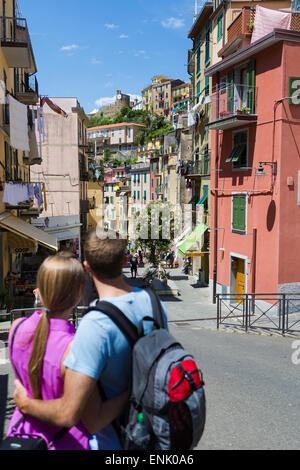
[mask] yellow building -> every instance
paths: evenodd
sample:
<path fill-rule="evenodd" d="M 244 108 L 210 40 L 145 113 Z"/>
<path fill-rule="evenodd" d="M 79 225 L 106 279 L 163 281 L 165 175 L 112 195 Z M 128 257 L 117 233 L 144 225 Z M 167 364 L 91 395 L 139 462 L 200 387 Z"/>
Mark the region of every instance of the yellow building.
<path fill-rule="evenodd" d="M 98 182 L 88 181 L 88 192 L 89 208 L 89 212 L 87 218 L 87 229 L 88 231 L 96 229 L 97 225 L 102 226 L 103 224 L 103 203 L 104 199 L 103 192 L 103 181 L 96 181 Z"/>
<path fill-rule="evenodd" d="M 34 131 L 33 125 L 34 117 L 27 107 L 36 105 L 38 101 L 38 86 L 35 74 L 37 70 L 26 19 L 16 16 L 15 1 L 11 0 L 6 0 L 3 5 L 1 21 L 0 68 L 0 220 L 0 292 L 3 280 L 12 282 L 12 275 L 8 273 L 13 271 L 20 282 L 20 262 L 23 255 L 35 253 L 38 247 L 42 246 L 55 252 L 57 248 L 57 239 L 30 224 L 31 217 L 37 216 L 42 209 L 42 202 L 46 203 L 41 191 L 43 186 L 39 185 L 39 204 L 35 207 L 33 203 L 35 197 L 34 188 L 30 183 L 30 174 L 29 165 L 40 163 L 37 147 L 33 151 L 29 137 L 29 133 Z M 22 287 L 25 291 L 27 286 L 31 289 L 34 285 L 33 281 L 28 277 L 23 283 Z M 16 124 L 15 116 L 18 116 L 18 127 Z"/>

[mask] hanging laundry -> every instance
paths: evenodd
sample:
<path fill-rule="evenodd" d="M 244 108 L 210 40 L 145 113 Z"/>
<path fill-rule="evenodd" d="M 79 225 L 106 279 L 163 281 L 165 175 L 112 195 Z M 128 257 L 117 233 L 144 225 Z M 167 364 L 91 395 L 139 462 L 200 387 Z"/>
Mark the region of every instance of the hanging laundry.
<path fill-rule="evenodd" d="M 57 105 L 51 101 L 48 97 L 45 97 L 40 99 L 40 106 L 43 107 L 45 103 L 56 113 L 61 115 L 64 117 L 68 117 L 68 114 Z"/>
<path fill-rule="evenodd" d="M 251 43 L 256 41 L 270 33 L 276 28 L 281 29 L 285 29 L 289 30 L 291 22 L 291 13 L 287 12 L 283 12 L 262 7 L 257 4 L 256 9 L 253 32 L 251 39 Z"/>
<path fill-rule="evenodd" d="M 5 104 L 6 90 L 5 82 L 1 80 L 0 81 L 0 104 Z"/>
<path fill-rule="evenodd" d="M 42 190 L 44 202 L 44 211 L 47 211 L 47 207 L 46 192 L 46 188 L 44 182 L 42 185 Z"/>
<path fill-rule="evenodd" d="M 8 101 L 9 105 L 10 121 L 10 142 L 11 146 L 17 149 L 25 151 L 29 151 L 28 125 L 27 106 L 24 105 L 16 100 L 9 94 Z"/>
<path fill-rule="evenodd" d="M 42 191 L 41 187 L 41 183 L 36 183 L 34 186 L 34 195 L 37 201 L 38 205 L 38 207 L 41 207 L 43 202 Z"/>
<path fill-rule="evenodd" d="M 44 112 L 42 107 L 38 107 L 37 112 L 38 130 L 40 137 L 40 142 L 44 142 L 44 141 L 46 138 L 45 125 Z"/>

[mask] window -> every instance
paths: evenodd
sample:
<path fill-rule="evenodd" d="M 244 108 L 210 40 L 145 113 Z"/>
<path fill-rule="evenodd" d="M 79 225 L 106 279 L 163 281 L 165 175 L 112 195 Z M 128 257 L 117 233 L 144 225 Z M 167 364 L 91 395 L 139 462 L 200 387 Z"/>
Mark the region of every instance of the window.
<path fill-rule="evenodd" d="M 145 190 L 144 192 L 144 200 L 148 199 L 147 198 L 147 194 Z"/>
<path fill-rule="evenodd" d="M 151 182 L 151 186 L 154 187 L 154 180 L 152 178 Z"/>
<path fill-rule="evenodd" d="M 148 175 L 144 174 L 144 183 L 148 182 L 147 181 L 147 176 Z"/>
<path fill-rule="evenodd" d="M 233 147 L 232 151 L 229 156 L 226 160 L 226 164 L 230 162 L 233 164 L 233 168 L 239 168 L 247 166 L 248 142 L 248 130 L 243 130 L 233 134 Z"/>
<path fill-rule="evenodd" d="M 244 194 L 237 194 L 232 196 L 232 231 L 236 231 L 245 232 L 246 230 L 246 195 Z"/>
<path fill-rule="evenodd" d="M 168 91 L 166 94 L 166 98 L 168 98 Z"/>
<path fill-rule="evenodd" d="M 200 81 L 198 81 L 197 84 L 196 89 L 196 93 L 197 103 L 199 103 L 200 89 Z"/>
<path fill-rule="evenodd" d="M 218 17 L 217 22 L 217 41 L 220 41 L 222 39 L 223 35 L 223 13 Z"/>

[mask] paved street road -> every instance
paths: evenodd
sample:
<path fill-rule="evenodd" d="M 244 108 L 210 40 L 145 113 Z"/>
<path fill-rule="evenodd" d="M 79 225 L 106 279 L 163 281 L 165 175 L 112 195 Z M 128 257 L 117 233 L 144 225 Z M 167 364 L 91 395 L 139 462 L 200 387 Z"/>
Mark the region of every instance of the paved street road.
<path fill-rule="evenodd" d="M 207 421 L 204 435 L 198 447 L 200 449 L 298 449 L 300 430 L 300 366 L 292 363 L 292 339 L 272 336 L 216 331 L 214 322 L 210 322 L 209 327 L 207 322 L 178 323 L 178 319 L 190 318 L 196 306 L 198 314 L 205 315 L 209 310 L 213 316 L 213 309 L 207 305 L 202 293 L 196 294 L 197 289 L 188 286 L 182 287 L 181 299 L 164 298 L 169 315 L 171 333 L 192 353 L 203 372 L 206 384 L 207 406 Z M 9 365 L 0 365 L 0 431 L 7 428 L 8 419 L 13 408 L 12 396 L 13 378 Z"/>

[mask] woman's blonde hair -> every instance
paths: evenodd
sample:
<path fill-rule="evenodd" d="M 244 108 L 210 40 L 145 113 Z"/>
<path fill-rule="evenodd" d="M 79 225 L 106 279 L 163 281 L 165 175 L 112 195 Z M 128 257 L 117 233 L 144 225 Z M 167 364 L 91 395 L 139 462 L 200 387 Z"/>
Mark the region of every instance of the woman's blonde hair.
<path fill-rule="evenodd" d="M 40 320 L 34 335 L 33 345 L 28 365 L 28 374 L 31 387 L 34 398 L 42 399 L 42 397 L 40 381 L 43 361 L 49 332 L 49 316 L 56 315 L 74 307 L 78 304 L 82 296 L 85 280 L 84 269 L 79 261 L 71 257 L 64 257 L 59 254 L 45 259 L 39 269 L 37 279 L 37 286 L 43 307 L 47 309 L 48 313 L 43 313 Z"/>

